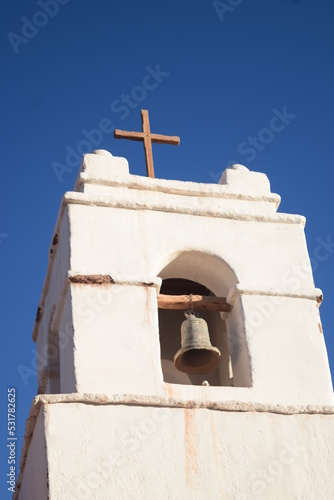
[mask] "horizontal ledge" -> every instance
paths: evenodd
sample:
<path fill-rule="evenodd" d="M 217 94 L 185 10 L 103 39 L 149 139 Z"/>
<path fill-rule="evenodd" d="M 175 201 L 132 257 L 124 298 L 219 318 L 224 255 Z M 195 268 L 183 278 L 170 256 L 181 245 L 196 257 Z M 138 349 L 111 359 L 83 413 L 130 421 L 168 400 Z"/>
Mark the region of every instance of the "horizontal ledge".
<path fill-rule="evenodd" d="M 86 193 L 68 192 L 64 194 L 63 203 L 68 204 L 74 204 L 98 207 L 104 207 L 117 208 L 131 210 L 149 210 L 168 213 L 173 213 L 197 216 L 202 216 L 246 221 L 293 224 L 299 224 L 304 226 L 306 220 L 304 216 L 289 214 L 277 213 L 272 215 L 229 209 L 222 210 L 218 209 L 203 208 L 191 206 L 187 206 L 180 204 L 177 206 L 173 200 L 168 203 L 147 202 L 127 199 L 114 199 L 106 195 L 87 195 Z"/>
<path fill-rule="evenodd" d="M 270 296 L 275 297 L 304 299 L 313 300 L 320 304 L 323 299 L 323 295 L 322 290 L 318 288 L 303 290 L 299 292 L 291 292 L 291 290 L 267 289 L 252 289 L 238 284 L 231 287 L 227 295 L 226 299 L 227 303 L 232 304 L 237 296 L 244 295 Z"/>
<path fill-rule="evenodd" d="M 95 275 L 69 275 L 68 278 L 70 283 L 79 284 L 99 285 L 106 284 L 115 283 L 114 279 L 109 275 L 93 274 Z"/>
<path fill-rule="evenodd" d="M 189 295 L 168 295 L 160 294 L 157 299 L 158 303 L 158 308 L 162 309 L 179 310 L 187 310 L 193 308 L 195 310 L 218 311 L 230 312 L 232 310 L 232 306 L 226 302 L 226 297 L 216 297 L 197 295 L 192 295 L 191 300 Z"/>
<path fill-rule="evenodd" d="M 106 274 L 89 274 L 85 275 L 76 273 L 71 270 L 68 274 L 68 281 L 73 284 L 94 285 L 100 286 L 101 285 L 108 285 L 112 284 L 117 285 L 128 285 L 137 286 L 154 287 L 158 292 L 160 288 L 162 280 L 158 277 L 149 277 L 135 276 L 131 277 L 127 276 L 122 276 L 116 273 L 112 275 Z"/>
<path fill-rule="evenodd" d="M 67 403 L 81 403 L 103 405 L 125 405 L 152 406 L 178 408 L 191 408 L 195 409 L 204 408 L 220 411 L 241 412 L 264 412 L 288 415 L 301 414 L 323 414 L 334 415 L 334 406 L 309 405 L 307 406 L 288 406 L 251 402 L 229 401 L 220 402 L 199 400 L 194 400 L 170 398 L 155 396 L 115 394 L 116 395 L 94 394 L 84 394 L 74 393 L 72 394 L 41 395 L 35 396 L 33 404 L 36 406 L 50 404 Z M 208 388 L 203 385 L 203 397 Z"/>
<path fill-rule="evenodd" d="M 79 176 L 79 184 L 96 184 L 111 187 L 125 187 L 129 189 L 160 192 L 170 194 L 190 196 L 229 199 L 233 199 L 249 201 L 257 201 L 274 203 L 278 206 L 281 200 L 280 194 L 272 193 L 260 195 L 242 193 L 230 191 L 227 185 L 217 184 L 209 184 L 160 179 L 155 178 L 151 179 L 141 176 L 129 174 L 123 178 L 112 178 L 108 179 L 104 178 L 100 175 L 95 175 L 91 173 L 81 172 Z"/>

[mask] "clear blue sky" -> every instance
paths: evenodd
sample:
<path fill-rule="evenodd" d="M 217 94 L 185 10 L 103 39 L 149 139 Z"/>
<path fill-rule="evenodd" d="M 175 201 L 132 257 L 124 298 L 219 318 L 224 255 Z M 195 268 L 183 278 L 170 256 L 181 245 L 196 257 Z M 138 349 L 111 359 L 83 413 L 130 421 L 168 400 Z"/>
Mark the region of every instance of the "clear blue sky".
<path fill-rule="evenodd" d="M 36 376 L 32 374 L 25 385 L 17 367 L 34 368 L 32 329 L 47 266 L 48 250 L 62 195 L 73 188 L 78 166 L 77 158 L 66 158 L 67 151 L 82 151 L 90 131 L 99 127 L 103 118 L 109 118 L 109 129 L 95 135 L 92 149 L 101 148 L 128 159 L 131 173 L 146 175 L 142 144 L 114 140 L 112 129 L 140 130 L 140 108 L 149 109 L 152 131 L 181 136 L 180 147 L 155 146 L 153 152 L 157 177 L 210 183 L 218 181 L 220 172 L 234 161 L 267 174 L 273 191 L 283 196 L 280 211 L 306 215 L 306 234 L 310 255 L 315 257 L 315 284 L 325 292 L 321 313 L 332 372 L 334 368 L 334 285 L 334 244 L 317 260 L 319 241 L 334 241 L 333 180 L 333 87 L 334 3 L 330 0 L 316 2 L 309 0 L 226 0 L 215 8 L 213 2 L 204 0 L 134 1 L 123 2 L 76 0 L 54 0 L 42 8 L 44 1 L 16 0 L 2 2 L 1 30 L 2 90 L 1 96 L 2 140 L 0 245 L 2 304 L 2 400 L 0 424 L 2 440 L 0 497 L 6 499 L 6 387 L 16 387 L 18 401 L 17 414 L 18 456 L 20 455 L 25 423 L 31 401 L 36 392 Z M 285 110 L 284 127 L 271 127 L 273 116 Z"/>

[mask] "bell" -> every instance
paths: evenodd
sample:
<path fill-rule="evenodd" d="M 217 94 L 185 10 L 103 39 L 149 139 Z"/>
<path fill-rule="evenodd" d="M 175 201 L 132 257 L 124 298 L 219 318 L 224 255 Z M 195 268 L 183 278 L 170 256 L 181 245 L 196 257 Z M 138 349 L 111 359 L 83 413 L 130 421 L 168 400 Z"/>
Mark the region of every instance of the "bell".
<path fill-rule="evenodd" d="M 174 364 L 177 369 L 183 372 L 191 374 L 202 374 L 207 373 L 213 370 L 218 366 L 221 354 L 218 348 L 212 346 L 210 340 L 208 328 L 207 324 L 204 319 L 198 318 L 194 311 L 187 311 L 185 315 L 187 319 L 181 324 L 181 349 L 174 355 Z"/>

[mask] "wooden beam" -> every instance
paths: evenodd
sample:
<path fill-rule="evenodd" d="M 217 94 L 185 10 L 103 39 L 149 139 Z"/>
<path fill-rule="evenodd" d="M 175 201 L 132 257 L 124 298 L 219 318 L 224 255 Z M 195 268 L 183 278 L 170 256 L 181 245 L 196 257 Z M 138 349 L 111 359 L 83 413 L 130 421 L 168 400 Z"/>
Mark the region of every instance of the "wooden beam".
<path fill-rule="evenodd" d="M 142 141 L 144 140 L 144 136 L 143 132 L 125 131 L 117 129 L 115 129 L 114 132 L 114 137 L 116 138 L 125 139 L 129 139 L 137 141 Z"/>
<path fill-rule="evenodd" d="M 226 298 L 224 297 L 205 296 L 199 295 L 192 295 L 192 301 L 193 309 L 196 310 L 219 311 L 229 312 L 232 310 L 232 306 L 226 302 Z M 160 294 L 158 297 L 158 308 L 162 309 L 185 310 L 190 310 L 191 306 L 190 295 L 166 295 Z"/>
<path fill-rule="evenodd" d="M 142 132 L 129 131 L 125 131 L 116 129 L 114 131 L 114 137 L 121 139 L 131 139 L 135 141 L 143 141 L 146 134 Z M 159 144 L 180 145 L 180 138 L 177 136 L 167 136 L 160 134 L 150 134 L 151 142 Z"/>
<path fill-rule="evenodd" d="M 150 179 L 155 177 L 154 171 L 153 158 L 152 145 L 150 127 L 149 121 L 148 110 L 142 110 L 141 113 L 142 122 L 142 126 L 144 138 L 144 148 L 145 154 L 147 175 Z"/>
<path fill-rule="evenodd" d="M 180 138 L 177 136 L 167 136 L 159 134 L 151 134 L 151 139 L 152 143 L 163 144 L 175 145 L 179 145 L 180 143 Z"/>

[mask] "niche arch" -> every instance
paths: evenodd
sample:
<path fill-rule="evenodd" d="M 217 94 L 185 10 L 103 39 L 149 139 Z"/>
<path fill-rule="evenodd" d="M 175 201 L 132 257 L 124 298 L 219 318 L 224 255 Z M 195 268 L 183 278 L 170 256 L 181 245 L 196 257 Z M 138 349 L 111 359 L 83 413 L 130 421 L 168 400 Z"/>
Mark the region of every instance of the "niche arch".
<path fill-rule="evenodd" d="M 181 345 L 181 338 L 180 331 L 182 322 L 185 320 L 184 311 L 162 309 L 158 309 L 161 364 L 163 378 L 166 383 L 171 383 L 189 385 L 201 385 L 205 381 L 214 386 L 233 386 L 250 387 L 250 370 L 240 304 L 229 313 L 222 313 L 215 311 L 199 311 L 199 315 L 207 322 L 212 345 L 218 348 L 221 352 L 221 358 L 218 368 L 206 375 L 192 375 L 181 372 L 174 367 L 173 357 Z M 230 289 L 238 283 L 236 273 L 223 259 L 214 255 L 194 250 L 175 252 L 164 258 L 164 266 L 157 275 L 163 280 L 160 293 L 170 295 L 185 295 L 194 294 L 226 297 Z"/>

